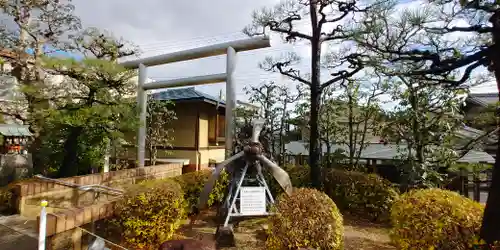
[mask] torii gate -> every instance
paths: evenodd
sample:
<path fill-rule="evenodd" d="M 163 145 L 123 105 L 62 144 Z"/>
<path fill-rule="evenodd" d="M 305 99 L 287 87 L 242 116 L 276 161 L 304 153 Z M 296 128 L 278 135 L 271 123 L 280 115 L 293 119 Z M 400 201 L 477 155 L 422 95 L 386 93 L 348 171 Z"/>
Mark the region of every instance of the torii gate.
<path fill-rule="evenodd" d="M 138 130 L 137 146 L 138 167 L 144 167 L 145 163 L 145 143 L 146 137 L 147 95 L 146 91 L 156 89 L 199 85 L 226 82 L 226 91 L 225 132 L 226 136 L 225 145 L 225 154 L 226 160 L 232 152 L 233 136 L 233 110 L 235 107 L 235 101 L 234 75 L 236 63 L 236 53 L 246 51 L 270 47 L 270 39 L 265 36 L 260 36 L 196 48 L 167 54 L 127 61 L 119 64 L 126 68 L 131 69 L 139 69 L 139 78 L 137 96 L 137 103 L 140 110 L 140 126 Z M 147 74 L 147 67 L 215 56 L 226 54 L 226 73 L 215 74 L 170 80 L 150 82 L 146 84 Z"/>

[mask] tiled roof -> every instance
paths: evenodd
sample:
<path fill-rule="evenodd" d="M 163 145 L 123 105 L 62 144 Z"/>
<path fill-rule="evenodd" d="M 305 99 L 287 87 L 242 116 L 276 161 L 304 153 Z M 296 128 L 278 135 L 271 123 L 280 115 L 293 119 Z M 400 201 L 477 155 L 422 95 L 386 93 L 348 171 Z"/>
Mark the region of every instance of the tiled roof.
<path fill-rule="evenodd" d="M 0 124 L 0 134 L 4 136 L 13 136 L 24 137 L 28 137 L 34 135 L 29 131 L 29 127 L 27 125 L 7 124 Z"/>
<path fill-rule="evenodd" d="M 498 102 L 498 93 L 470 93 L 467 99 L 471 102 L 480 105 L 485 106 L 489 105 L 494 104 L 497 102 Z"/>
<path fill-rule="evenodd" d="M 398 150 L 398 145 L 390 144 L 385 145 L 380 143 L 371 143 L 365 146 L 367 147 L 361 152 L 361 159 L 372 159 L 389 160 L 397 158 L 400 150 L 405 150 L 406 145 L 400 144 Z M 486 152 L 474 150 L 470 150 L 465 156 L 458 160 L 458 162 L 463 162 L 474 163 L 483 162 L 494 163 L 495 159 L 490 155 Z M 293 155 L 308 155 L 308 145 L 304 142 L 298 141 L 294 141 L 285 145 L 285 148 L 288 154 Z M 339 149 L 346 151 L 348 150 L 347 146 L 343 145 L 332 145 L 332 153 Z M 323 145 L 322 153 L 326 153 L 326 147 L 327 146 Z"/>
<path fill-rule="evenodd" d="M 225 102 L 216 97 L 212 96 L 196 90 L 194 87 L 190 87 L 186 88 L 182 88 L 172 89 L 155 93 L 152 94 L 152 97 L 157 100 L 185 101 L 203 101 L 215 104 L 219 102 L 220 105 L 225 105 Z"/>

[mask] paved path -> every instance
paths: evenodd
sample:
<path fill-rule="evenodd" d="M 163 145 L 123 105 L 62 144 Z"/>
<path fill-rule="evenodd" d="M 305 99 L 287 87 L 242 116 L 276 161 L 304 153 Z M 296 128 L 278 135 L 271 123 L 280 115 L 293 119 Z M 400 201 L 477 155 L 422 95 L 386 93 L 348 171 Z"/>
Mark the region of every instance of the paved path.
<path fill-rule="evenodd" d="M 13 215 L 9 216 L 0 216 L 0 245 L 2 250 L 25 250 L 37 249 L 38 243 L 36 230 L 37 224 L 36 220 L 29 220 L 18 215 Z"/>

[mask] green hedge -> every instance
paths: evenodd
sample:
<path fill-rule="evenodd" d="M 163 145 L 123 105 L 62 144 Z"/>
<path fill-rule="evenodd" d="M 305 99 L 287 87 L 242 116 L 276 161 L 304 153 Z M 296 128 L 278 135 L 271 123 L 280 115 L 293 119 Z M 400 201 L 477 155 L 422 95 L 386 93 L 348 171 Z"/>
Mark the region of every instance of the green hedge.
<path fill-rule="evenodd" d="M 287 165 L 282 168 L 289 174 L 293 187 L 297 188 L 304 187 L 310 187 L 310 181 L 309 170 L 307 167 Z M 284 191 L 282 188 L 270 173 L 266 170 L 266 179 L 270 190 L 274 197 L 277 197 L 283 193 Z"/>
<path fill-rule="evenodd" d="M 212 170 L 202 170 L 200 171 L 192 172 L 178 176 L 173 178 L 181 187 L 184 193 L 184 198 L 187 203 L 189 209 L 198 204 L 197 203 L 200 195 L 203 189 L 205 184 L 208 180 L 212 173 Z M 209 196 L 207 204 L 209 207 L 215 205 L 219 204 L 223 201 L 224 197 L 229 181 L 229 177 L 226 171 L 222 171 L 221 174 Z"/>
<path fill-rule="evenodd" d="M 390 211 L 393 203 L 398 199 L 399 194 L 397 189 L 393 188 L 390 182 L 374 174 L 367 174 L 359 172 L 330 169 L 325 169 L 323 176 L 323 186 L 324 192 L 330 196 L 341 210 L 374 221 L 384 222 L 389 220 Z"/>
<path fill-rule="evenodd" d="M 122 237 L 127 245 L 135 249 L 157 249 L 161 243 L 172 238 L 175 232 L 181 225 L 186 214 L 186 205 L 180 185 L 176 182 L 170 179 L 163 180 L 146 181 L 136 185 L 128 186 L 125 196 L 117 205 L 115 209 L 115 218 L 112 223 L 120 230 Z"/>
<path fill-rule="evenodd" d="M 390 182 L 377 175 L 358 172 L 333 169 L 323 169 L 322 189 L 336 204 L 340 210 L 367 219 L 374 221 L 385 222 L 389 220 L 390 210 L 393 203 L 399 196 L 398 190 L 394 188 Z M 306 187 L 310 187 L 310 171 L 309 167 L 298 166 L 285 168 L 289 174 L 294 188 Z M 277 193 L 283 193 L 276 182 L 271 189 Z"/>
<path fill-rule="evenodd" d="M 402 195 L 400 199 L 394 203 L 391 213 L 391 221 L 393 228 L 391 231 L 391 240 L 398 249 L 448 249 L 465 250 L 478 243 L 477 236 L 482 222 L 483 206 L 452 191 L 437 189 L 422 189 L 420 190 L 413 190 Z"/>
<path fill-rule="evenodd" d="M 339 250 L 343 248 L 343 233 L 344 231 L 342 214 L 340 213 L 335 204 L 327 195 L 315 189 L 305 188 L 295 189 L 291 197 L 281 194 L 272 210 L 277 213 L 275 213 L 268 218 L 268 224 L 266 245 L 267 249 L 291 249 L 306 248 Z"/>

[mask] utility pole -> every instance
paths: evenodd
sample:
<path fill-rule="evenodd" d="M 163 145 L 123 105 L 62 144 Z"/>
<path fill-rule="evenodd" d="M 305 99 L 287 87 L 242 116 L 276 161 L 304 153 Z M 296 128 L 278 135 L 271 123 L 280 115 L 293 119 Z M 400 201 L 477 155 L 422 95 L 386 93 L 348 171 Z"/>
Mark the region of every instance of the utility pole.
<path fill-rule="evenodd" d="M 215 142 L 217 147 L 219 144 L 218 140 L 219 134 L 219 113 L 220 101 L 221 101 L 223 96 L 222 95 L 222 88 L 219 93 L 219 97 L 217 101 L 216 110 L 215 130 Z"/>

